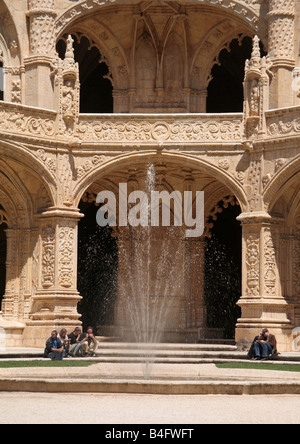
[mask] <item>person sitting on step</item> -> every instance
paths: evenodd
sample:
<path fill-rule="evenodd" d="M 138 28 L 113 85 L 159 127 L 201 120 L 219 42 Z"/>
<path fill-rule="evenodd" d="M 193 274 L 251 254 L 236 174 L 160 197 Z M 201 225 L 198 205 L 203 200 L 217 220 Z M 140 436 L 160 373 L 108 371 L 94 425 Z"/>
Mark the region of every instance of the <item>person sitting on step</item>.
<path fill-rule="evenodd" d="M 261 332 L 260 335 L 255 337 L 248 354 L 248 358 L 252 360 L 268 360 L 269 356 L 274 356 L 278 355 L 277 348 L 277 344 L 276 337 L 270 333 L 268 329 L 264 328 Z"/>

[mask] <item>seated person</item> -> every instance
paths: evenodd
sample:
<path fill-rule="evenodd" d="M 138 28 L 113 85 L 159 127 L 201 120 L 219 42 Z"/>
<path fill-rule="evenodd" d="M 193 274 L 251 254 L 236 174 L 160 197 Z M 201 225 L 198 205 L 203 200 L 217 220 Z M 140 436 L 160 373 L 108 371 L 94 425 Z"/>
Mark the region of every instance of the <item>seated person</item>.
<path fill-rule="evenodd" d="M 81 333 L 81 329 L 80 327 L 76 327 L 74 331 L 68 336 L 68 338 L 70 341 L 70 347 L 69 351 L 70 355 L 74 357 L 78 356 L 82 356 L 82 352 Z"/>
<path fill-rule="evenodd" d="M 82 334 L 80 338 L 83 348 L 83 354 L 85 355 L 89 355 L 94 357 L 96 356 L 96 352 L 98 348 L 98 342 L 95 337 L 93 333 L 93 328 L 88 326 L 87 333 Z"/>
<path fill-rule="evenodd" d="M 67 331 L 65 328 L 63 328 L 58 336 L 58 337 L 61 341 L 64 347 L 65 351 L 65 355 L 68 356 L 69 356 L 70 352 L 70 339 L 68 338 Z"/>
<path fill-rule="evenodd" d="M 270 334 L 269 329 L 263 329 L 259 336 L 255 337 L 249 352 L 248 354 L 248 358 L 254 360 L 267 360 L 270 355 L 277 355 L 277 342 L 275 336 Z"/>
<path fill-rule="evenodd" d="M 65 351 L 63 345 L 61 341 L 58 337 L 58 334 L 56 330 L 52 330 L 51 337 L 47 340 L 44 355 L 44 357 L 49 358 L 53 360 L 63 360 L 65 355 Z"/>

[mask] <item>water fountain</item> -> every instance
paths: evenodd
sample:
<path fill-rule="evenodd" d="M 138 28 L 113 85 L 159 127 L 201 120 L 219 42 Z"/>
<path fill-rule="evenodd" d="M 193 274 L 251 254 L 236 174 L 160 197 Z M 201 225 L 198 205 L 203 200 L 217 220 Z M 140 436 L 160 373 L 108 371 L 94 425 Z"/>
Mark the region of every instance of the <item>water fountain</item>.
<path fill-rule="evenodd" d="M 126 285 L 119 285 L 119 297 L 122 302 L 122 306 L 126 313 L 125 329 L 129 334 L 129 338 L 137 343 L 144 360 L 143 369 L 145 379 L 149 379 L 154 362 L 157 348 L 155 344 L 160 343 L 168 326 L 172 308 L 176 298 L 175 293 L 182 285 L 178 268 L 180 249 L 174 249 L 174 236 L 178 236 L 178 227 L 152 227 L 150 223 L 143 223 L 147 226 L 128 227 L 129 233 L 126 243 L 120 242 L 119 247 L 126 275 Z M 150 163 L 147 172 L 147 177 L 145 186 L 146 194 L 149 198 L 156 187 L 156 178 L 155 167 Z M 148 205 L 148 212 L 142 212 L 150 218 L 150 209 Z"/>

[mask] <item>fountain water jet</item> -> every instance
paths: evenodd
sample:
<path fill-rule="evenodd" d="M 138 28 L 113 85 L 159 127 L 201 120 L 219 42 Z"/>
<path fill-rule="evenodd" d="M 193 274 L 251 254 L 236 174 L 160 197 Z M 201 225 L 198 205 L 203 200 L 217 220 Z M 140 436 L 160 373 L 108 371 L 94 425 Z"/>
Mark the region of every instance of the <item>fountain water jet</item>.
<path fill-rule="evenodd" d="M 141 221 L 141 227 L 128 227 L 127 239 L 126 243 L 118 243 L 123 263 L 122 269 L 126 272 L 126 285 L 119 286 L 119 296 L 127 310 L 126 319 L 126 329 L 134 335 L 134 339 L 140 346 L 144 361 L 143 369 L 145 379 L 149 379 L 154 362 L 157 348 L 152 345 L 160 342 L 166 329 L 175 297 L 176 290 L 182 286 L 180 277 L 183 273 L 178 273 L 178 266 L 183 267 L 182 261 L 178 261 L 182 257 L 180 248 L 176 248 L 174 240 L 178 235 L 179 231 L 178 227 L 151 227 L 152 224 Z M 147 177 L 145 187 L 147 196 L 151 197 L 151 192 L 155 190 L 157 178 L 154 165 L 150 164 L 147 171 Z M 147 216 L 150 218 L 150 208 Z"/>

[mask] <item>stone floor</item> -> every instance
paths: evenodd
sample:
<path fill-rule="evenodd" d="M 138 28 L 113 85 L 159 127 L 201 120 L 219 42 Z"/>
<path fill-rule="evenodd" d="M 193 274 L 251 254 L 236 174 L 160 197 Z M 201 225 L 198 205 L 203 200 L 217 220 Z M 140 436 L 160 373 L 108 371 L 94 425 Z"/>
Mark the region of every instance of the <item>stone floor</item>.
<path fill-rule="evenodd" d="M 300 373 L 255 369 L 232 369 L 218 368 L 204 358 L 201 363 L 156 363 L 151 368 L 151 378 L 148 382 L 144 378 L 145 367 L 140 364 L 127 362 L 102 362 L 98 356 L 93 366 L 76 368 L 0 368 L 0 424 L 52 424 L 57 422 L 56 415 L 58 411 L 60 423 L 73 424 L 78 413 L 82 424 L 157 424 L 256 423 L 276 423 L 291 424 L 300 423 Z M 41 350 L 31 349 L 9 350 L 9 359 L 27 359 L 31 360 L 40 359 Z M 299 363 L 299 354 L 281 355 L 291 363 Z M 0 359 L 7 355 L 7 350 L 0 352 Z M 232 396 L 232 394 L 243 394 L 243 396 Z M 236 355 L 237 360 L 241 355 Z"/>
<path fill-rule="evenodd" d="M 0 424 L 58 424 L 71 424 L 78 423 L 77 419 L 80 414 L 80 424 L 128 424 L 172 424 L 176 425 L 193 424 L 300 424 L 300 396 L 291 395 L 269 396 L 191 396 L 128 395 L 120 394 L 60 394 L 38 393 L 0 393 Z M 102 428 L 103 432 L 112 428 L 108 426 Z M 98 431 L 99 440 L 102 437 Z"/>

